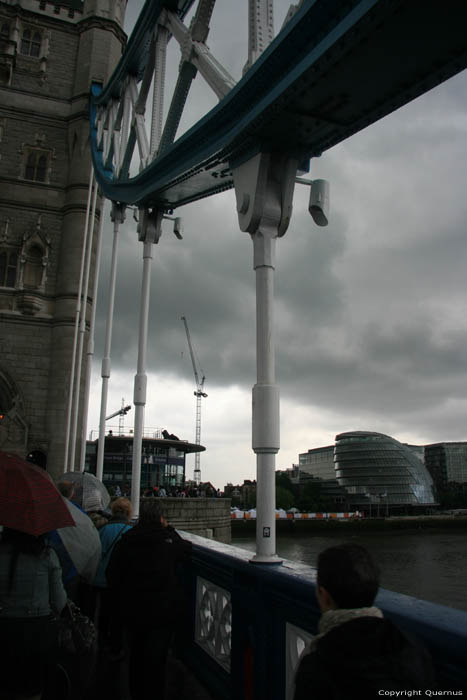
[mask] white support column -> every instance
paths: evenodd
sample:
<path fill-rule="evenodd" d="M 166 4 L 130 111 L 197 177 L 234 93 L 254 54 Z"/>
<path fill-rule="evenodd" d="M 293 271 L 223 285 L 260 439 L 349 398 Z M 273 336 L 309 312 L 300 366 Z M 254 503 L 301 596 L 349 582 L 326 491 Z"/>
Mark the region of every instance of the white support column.
<path fill-rule="evenodd" d="M 108 303 L 105 342 L 104 354 L 102 362 L 101 373 L 102 382 L 98 448 L 97 457 L 96 475 L 98 479 L 102 481 L 103 475 L 104 450 L 105 446 L 105 423 L 107 408 L 108 386 L 111 370 L 111 347 L 114 307 L 118 253 L 118 241 L 120 226 L 125 221 L 125 206 L 114 202 L 112 203 L 111 218 L 113 222 L 113 239 Z"/>
<path fill-rule="evenodd" d="M 275 513 L 275 455 L 280 449 L 280 408 L 279 389 L 275 382 L 274 323 L 273 304 L 274 298 L 275 238 L 267 233 L 258 232 L 252 235 L 254 251 L 254 268 L 256 272 L 256 325 L 257 383 L 253 388 L 252 401 L 252 447 L 257 456 L 257 525 L 256 532 L 257 550 L 255 561 L 262 562 L 276 559 Z"/>
<path fill-rule="evenodd" d="M 104 213 L 105 199 L 103 199 L 100 214 L 100 218 L 97 241 L 97 246 L 95 264 L 95 271 L 92 298 L 92 305 L 89 334 L 86 355 L 86 374 L 81 435 L 81 445 L 79 467 L 80 471 L 84 473 L 85 467 L 87 430 L 89 401 L 92 370 L 92 364 L 94 353 L 94 339 L 97 299 L 99 283 L 100 264 L 102 248 L 102 243 L 104 220 Z"/>
<path fill-rule="evenodd" d="M 91 167 L 88 190 L 87 205 L 83 238 L 83 242 L 78 289 L 77 300 L 75 315 L 75 320 L 73 344 L 68 393 L 65 436 L 65 443 L 63 465 L 63 473 L 67 472 L 69 463 L 69 451 L 71 428 L 73 400 L 73 391 L 78 340 L 79 322 L 81 310 L 81 299 L 85 260 L 89 227 L 90 212 L 92 192 L 94 184 L 94 174 L 92 166 Z"/>
<path fill-rule="evenodd" d="M 161 234 L 162 212 L 145 210 L 140 210 L 139 239 L 144 243 L 143 254 L 143 271 L 140 313 L 137 372 L 134 381 L 134 400 L 135 410 L 132 467 L 131 498 L 133 517 L 137 518 L 139 514 L 141 470 L 142 442 L 144 427 L 144 413 L 146 401 L 146 390 L 147 384 L 146 365 L 149 309 L 150 294 L 151 266 L 153 254 L 153 244 L 158 242 Z"/>
<path fill-rule="evenodd" d="M 279 389 L 275 381 L 275 363 L 273 329 L 273 289 L 276 239 L 286 232 L 291 215 L 293 192 L 297 167 L 297 160 L 281 154 L 259 153 L 250 160 L 233 169 L 240 229 L 251 234 L 254 252 L 254 268 L 256 272 L 257 380 L 252 392 L 252 447 L 257 456 L 257 497 L 256 552 L 252 562 L 266 564 L 281 562 L 276 553 L 275 490 L 275 455 L 280 449 Z"/>
<path fill-rule="evenodd" d="M 81 313 L 81 317 L 79 329 L 78 348 L 76 359 L 76 373 L 73 400 L 73 415 L 70 446 L 70 451 L 69 466 L 70 470 L 75 470 L 75 462 L 77 431 L 79 408 L 82 363 L 84 343 L 84 337 L 86 329 L 86 320 L 87 302 L 89 281 L 92 252 L 95 218 L 95 214 L 97 202 L 98 187 L 96 181 L 92 201 L 92 209 L 89 224 L 89 232 L 86 256 L 85 271 L 82 294 Z"/>

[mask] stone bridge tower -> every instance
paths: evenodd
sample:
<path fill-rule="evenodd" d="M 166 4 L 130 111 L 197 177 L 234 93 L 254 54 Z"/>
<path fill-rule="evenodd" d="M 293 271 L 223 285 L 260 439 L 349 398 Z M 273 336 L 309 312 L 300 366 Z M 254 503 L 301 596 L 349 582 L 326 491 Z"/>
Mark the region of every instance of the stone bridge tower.
<path fill-rule="evenodd" d="M 35 450 L 54 477 L 63 472 L 67 405 L 90 170 L 88 99 L 91 80 L 105 83 L 121 55 L 126 38 L 122 28 L 127 0 L 0 0 L 0 450 L 8 450 L 24 456 Z M 100 213 L 99 204 L 94 225 L 96 229 Z M 95 271 L 92 267 L 90 290 Z M 88 295 L 88 313 L 92 300 Z"/>

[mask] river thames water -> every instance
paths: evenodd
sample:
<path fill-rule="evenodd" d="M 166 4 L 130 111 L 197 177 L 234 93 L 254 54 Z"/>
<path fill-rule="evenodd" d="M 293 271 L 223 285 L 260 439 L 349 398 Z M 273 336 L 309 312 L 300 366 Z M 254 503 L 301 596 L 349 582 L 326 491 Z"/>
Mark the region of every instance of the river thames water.
<path fill-rule="evenodd" d="M 327 547 L 346 542 L 353 542 L 365 546 L 372 554 L 380 567 L 382 587 L 394 591 L 467 611 L 467 532 L 450 531 L 436 532 L 424 531 L 419 533 L 405 532 L 368 533 L 343 536 L 339 533 L 329 533 L 317 536 L 311 535 L 290 536 L 281 534 L 277 537 L 277 553 L 281 557 L 315 566 L 319 552 Z M 255 552 L 255 537 L 241 538 L 232 537 L 232 544 Z"/>

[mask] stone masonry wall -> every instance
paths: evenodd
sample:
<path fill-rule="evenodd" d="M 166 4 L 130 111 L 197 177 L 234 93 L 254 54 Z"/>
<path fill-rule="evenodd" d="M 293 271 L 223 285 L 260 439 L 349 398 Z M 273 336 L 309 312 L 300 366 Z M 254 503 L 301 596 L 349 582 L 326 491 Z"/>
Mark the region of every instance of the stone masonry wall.
<path fill-rule="evenodd" d="M 230 499 L 214 498 L 155 498 L 150 500 L 159 506 L 168 523 L 178 530 L 182 530 L 227 544 L 231 542 L 231 528 Z"/>
<path fill-rule="evenodd" d="M 0 286 L 0 411 L 6 416 L 0 425 L 0 449 L 8 449 L 23 455 L 32 450 L 39 450 L 47 456 L 47 469 L 56 477 L 63 470 L 65 424 L 81 254 L 90 168 L 88 102 L 91 79 L 106 81 L 121 54 L 125 36 L 115 20 L 124 16 L 124 2 L 110 3 L 106 0 L 86 0 L 80 12 L 54 12 L 49 3 L 0 1 L 0 20 L 9 26 L 9 35 L 5 45 L 12 56 L 9 70 L 0 70 L 0 250 L 19 254 L 26 242 L 37 238 L 40 249 L 47 252 L 41 260 L 45 273 L 41 284 L 22 284 L 19 263 L 15 286 Z M 25 179 L 28 154 L 39 151 L 47 154 L 46 178 Z M 25 29 L 39 33 L 41 40 L 40 55 L 23 55 L 21 40 Z M 80 417 L 82 412 L 85 370 L 83 366 L 81 377 Z M 92 290 L 96 242 L 94 238 L 90 280 Z M 107 17 L 106 10 L 116 5 L 119 9 Z M 96 230 L 100 207 L 98 202 Z M 24 255 L 20 266 L 26 266 Z"/>

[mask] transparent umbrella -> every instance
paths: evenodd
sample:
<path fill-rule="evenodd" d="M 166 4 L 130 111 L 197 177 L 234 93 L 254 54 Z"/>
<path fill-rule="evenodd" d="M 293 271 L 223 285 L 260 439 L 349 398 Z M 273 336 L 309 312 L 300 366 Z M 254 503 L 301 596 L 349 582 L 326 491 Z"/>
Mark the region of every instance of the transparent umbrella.
<path fill-rule="evenodd" d="M 88 472 L 66 472 L 60 478 L 60 482 L 68 481 L 73 483 L 74 487 L 74 492 L 71 500 L 76 503 L 84 510 L 88 512 L 103 510 L 107 507 L 110 501 L 110 496 L 107 489 L 103 483 L 92 474 Z"/>
<path fill-rule="evenodd" d="M 89 583 L 93 583 L 101 555 L 101 543 L 98 531 L 88 516 L 84 513 L 75 505 L 66 499 L 63 499 L 74 522 L 75 527 L 65 527 L 57 529 L 56 531 L 64 547 L 72 561 L 78 573 Z"/>

